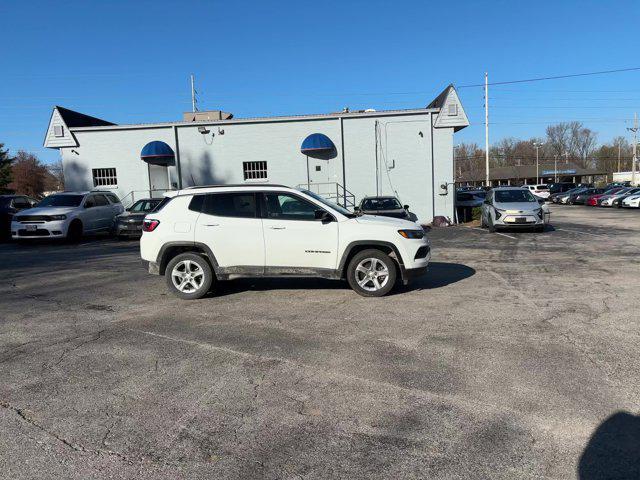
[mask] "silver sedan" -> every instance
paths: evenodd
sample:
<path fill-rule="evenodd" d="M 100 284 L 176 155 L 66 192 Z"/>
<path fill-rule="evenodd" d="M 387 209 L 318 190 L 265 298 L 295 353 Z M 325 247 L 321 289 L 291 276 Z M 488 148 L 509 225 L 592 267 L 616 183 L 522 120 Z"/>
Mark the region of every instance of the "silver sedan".
<path fill-rule="evenodd" d="M 549 214 L 546 205 L 541 205 L 538 199 L 525 188 L 499 187 L 491 190 L 488 194 L 482 206 L 481 224 L 491 232 L 501 228 L 532 228 L 538 231 L 544 231 L 544 225 L 548 222 Z"/>

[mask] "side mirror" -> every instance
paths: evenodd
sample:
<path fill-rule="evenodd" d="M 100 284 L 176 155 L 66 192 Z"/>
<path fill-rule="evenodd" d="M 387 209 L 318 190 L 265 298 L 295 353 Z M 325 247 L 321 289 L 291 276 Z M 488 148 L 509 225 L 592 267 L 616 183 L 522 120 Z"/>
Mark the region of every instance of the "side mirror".
<path fill-rule="evenodd" d="M 405 205 L 402 207 L 406 210 L 409 210 L 409 205 Z"/>
<path fill-rule="evenodd" d="M 315 213 L 315 219 L 317 220 L 321 220 L 324 225 L 333 221 L 333 217 L 327 211 L 323 210 L 317 210 L 313 213 Z"/>
<path fill-rule="evenodd" d="M 87 208 L 91 208 L 95 206 L 93 202 L 86 202 L 84 206 L 85 210 Z"/>
<path fill-rule="evenodd" d="M 355 206 L 354 208 L 354 212 L 359 212 L 361 210 L 359 206 Z"/>
<path fill-rule="evenodd" d="M 483 203 L 488 205 L 489 204 L 490 204 L 489 200 L 487 199 L 486 198 L 483 202 Z"/>
<path fill-rule="evenodd" d="M 542 205 L 546 202 L 545 201 L 543 198 L 539 198 L 541 199 L 538 199 L 538 203 Z"/>

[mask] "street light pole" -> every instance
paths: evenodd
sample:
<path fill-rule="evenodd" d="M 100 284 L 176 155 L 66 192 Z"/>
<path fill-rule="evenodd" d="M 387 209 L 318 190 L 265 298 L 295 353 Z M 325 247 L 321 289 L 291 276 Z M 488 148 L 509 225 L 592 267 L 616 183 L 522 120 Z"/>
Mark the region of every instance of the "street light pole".
<path fill-rule="evenodd" d="M 488 87 L 488 72 L 485 72 L 485 168 L 486 172 L 485 179 L 485 186 L 489 186 L 489 180 L 490 176 L 489 167 L 489 110 Z"/>
<path fill-rule="evenodd" d="M 535 147 L 536 151 L 536 178 L 537 184 L 540 184 L 539 171 L 539 148 L 545 144 L 541 143 L 534 142 L 533 145 Z"/>
<path fill-rule="evenodd" d="M 558 155 L 554 155 L 554 182 L 557 183 L 558 183 L 557 170 L 557 163 Z"/>

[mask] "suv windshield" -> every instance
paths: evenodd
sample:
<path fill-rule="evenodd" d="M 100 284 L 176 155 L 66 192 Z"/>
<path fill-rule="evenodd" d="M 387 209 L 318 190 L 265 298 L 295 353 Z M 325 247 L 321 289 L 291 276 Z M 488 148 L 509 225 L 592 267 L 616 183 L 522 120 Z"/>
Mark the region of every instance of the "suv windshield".
<path fill-rule="evenodd" d="M 40 207 L 78 207 L 81 203 L 85 195 L 52 195 L 44 198 L 37 206 Z"/>
<path fill-rule="evenodd" d="M 535 198 L 529 191 L 525 190 L 519 190 L 516 189 L 512 190 L 499 190 L 495 192 L 495 198 L 496 202 L 501 203 L 530 202 L 538 202 Z"/>
<path fill-rule="evenodd" d="M 393 197 L 389 198 L 372 198 L 363 200 L 362 208 L 365 210 L 388 210 L 401 209 L 403 208 L 399 201 L 396 198 Z"/>
<path fill-rule="evenodd" d="M 349 218 L 353 218 L 357 216 L 345 208 L 334 203 L 324 198 L 319 195 L 314 193 L 307 190 L 301 189 L 300 191 L 324 204 L 324 205 L 328 206 L 336 211 Z"/>

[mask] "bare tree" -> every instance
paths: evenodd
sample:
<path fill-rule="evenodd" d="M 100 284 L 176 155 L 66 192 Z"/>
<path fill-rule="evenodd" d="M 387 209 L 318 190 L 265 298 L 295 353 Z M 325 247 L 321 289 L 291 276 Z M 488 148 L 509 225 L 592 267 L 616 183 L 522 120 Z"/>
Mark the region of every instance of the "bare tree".
<path fill-rule="evenodd" d="M 570 151 L 571 131 L 571 127 L 569 123 L 560 123 L 555 125 L 551 125 L 546 128 L 546 137 L 547 135 L 546 144 L 551 156 L 560 156 Z"/>
<path fill-rule="evenodd" d="M 45 189 L 46 180 L 49 174 L 46 168 L 35 155 L 21 150 L 17 154 L 12 166 L 12 182 L 8 187 L 18 193 L 36 197 L 42 194 Z"/>
<path fill-rule="evenodd" d="M 62 161 L 60 160 L 47 165 L 47 169 L 51 177 L 49 181 L 46 189 L 49 191 L 63 191 L 65 186 L 64 181 L 64 177 Z"/>

